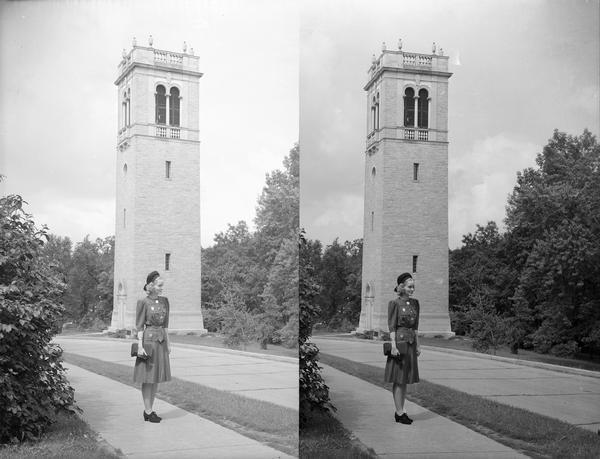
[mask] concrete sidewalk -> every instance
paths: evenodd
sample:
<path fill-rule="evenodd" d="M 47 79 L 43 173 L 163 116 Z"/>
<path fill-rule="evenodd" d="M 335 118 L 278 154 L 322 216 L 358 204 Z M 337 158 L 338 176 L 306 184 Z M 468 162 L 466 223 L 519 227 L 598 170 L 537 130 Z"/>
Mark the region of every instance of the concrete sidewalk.
<path fill-rule="evenodd" d="M 379 387 L 324 365 L 323 374 L 326 383 L 329 387 L 332 402 L 337 409 L 335 415 L 347 429 L 353 432 L 362 443 L 371 448 L 381 457 L 390 458 L 466 458 L 492 458 L 497 459 L 516 458 L 528 457 L 483 435 L 407 401 L 405 405 L 406 411 L 414 421 L 412 425 L 405 425 L 395 422 L 393 417 L 394 409 L 393 400 L 391 392 Z"/>
<path fill-rule="evenodd" d="M 284 458 L 288 459 L 293 457 L 262 444 L 161 400 L 156 400 L 155 409 L 163 419 L 162 423 L 154 424 L 143 420 L 140 390 L 66 363 L 68 380 L 75 389 L 76 402 L 84 411 L 83 417 L 93 430 L 99 433 L 103 439 L 113 447 L 120 450 L 126 457 L 137 458 L 238 458 L 242 459 Z"/>
<path fill-rule="evenodd" d="M 255 399 L 270 402 L 298 411 L 299 395 L 298 362 L 294 359 L 281 357 L 276 360 L 258 354 L 244 353 L 232 353 L 222 349 L 202 346 L 180 345 L 173 342 L 170 358 L 172 376 L 177 378 Z M 134 359 L 129 356 L 132 340 L 78 338 L 66 336 L 58 336 L 54 340 L 67 352 L 95 358 L 105 361 L 131 366 L 133 374 Z"/>
<path fill-rule="evenodd" d="M 485 355 L 441 352 L 430 347 L 423 347 L 419 362 L 419 372 L 422 379 L 468 393 L 558 419 L 594 432 L 600 429 L 600 379 L 596 377 L 562 372 L 549 369 L 525 366 L 523 362 L 512 362 L 507 357 L 500 360 L 490 359 Z M 321 352 L 377 367 L 382 369 L 382 379 L 385 365 L 381 342 L 361 340 L 333 339 L 325 337 L 313 336 L 310 340 L 317 345 Z"/>

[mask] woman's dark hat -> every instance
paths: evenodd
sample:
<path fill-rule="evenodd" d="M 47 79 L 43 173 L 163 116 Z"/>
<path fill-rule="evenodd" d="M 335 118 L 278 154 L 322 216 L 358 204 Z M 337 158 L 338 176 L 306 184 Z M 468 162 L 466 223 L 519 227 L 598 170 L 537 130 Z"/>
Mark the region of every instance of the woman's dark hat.
<path fill-rule="evenodd" d="M 397 285 L 394 290 L 396 292 L 398 291 L 398 287 L 399 285 L 404 283 L 407 279 L 412 279 L 412 275 L 410 273 L 406 272 L 398 276 L 397 281 Z"/>
<path fill-rule="evenodd" d="M 147 285 L 155 281 L 160 275 L 157 271 L 153 271 L 147 275 L 146 283 L 143 288 L 144 291 L 146 291 L 146 289 Z"/>

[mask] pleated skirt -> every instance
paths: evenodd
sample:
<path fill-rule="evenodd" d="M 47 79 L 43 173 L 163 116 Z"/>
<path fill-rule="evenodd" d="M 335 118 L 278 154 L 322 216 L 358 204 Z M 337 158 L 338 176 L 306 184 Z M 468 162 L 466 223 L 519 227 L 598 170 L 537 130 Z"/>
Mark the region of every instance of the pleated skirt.
<path fill-rule="evenodd" d="M 152 356 L 146 361 L 136 358 L 134 370 L 134 382 L 139 383 L 157 383 L 171 381 L 171 375 L 168 348 L 166 341 L 161 342 L 155 341 L 144 341 L 143 345 L 146 352 Z"/>
<path fill-rule="evenodd" d="M 388 356 L 385 369 L 385 382 L 400 384 L 410 384 L 419 382 L 419 376 L 416 346 L 416 342 L 408 345 L 408 352 L 400 358 Z"/>

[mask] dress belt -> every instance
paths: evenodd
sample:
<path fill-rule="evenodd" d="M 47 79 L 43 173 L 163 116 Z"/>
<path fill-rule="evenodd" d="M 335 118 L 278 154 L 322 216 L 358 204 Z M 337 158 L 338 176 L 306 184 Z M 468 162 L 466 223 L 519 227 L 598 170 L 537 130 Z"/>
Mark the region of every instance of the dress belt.
<path fill-rule="evenodd" d="M 406 327 L 397 327 L 396 332 L 396 341 L 407 341 L 407 342 L 412 344 L 415 340 L 415 333 L 414 329 Z"/>
<path fill-rule="evenodd" d="M 165 340 L 166 336 L 165 330 L 163 326 L 158 326 L 146 325 L 144 333 L 144 340 L 149 341 L 157 341 L 161 343 Z"/>

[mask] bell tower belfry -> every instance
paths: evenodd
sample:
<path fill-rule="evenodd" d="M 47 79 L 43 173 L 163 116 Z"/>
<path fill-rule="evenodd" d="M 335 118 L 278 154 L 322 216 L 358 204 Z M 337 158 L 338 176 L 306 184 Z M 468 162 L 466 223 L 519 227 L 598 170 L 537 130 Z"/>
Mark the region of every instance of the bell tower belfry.
<path fill-rule="evenodd" d="M 451 75 L 448 71 L 448 57 L 434 47 L 431 55 L 403 51 L 401 40 L 397 50 L 387 50 L 384 43 L 380 57 L 373 57 L 366 86 L 367 98 L 367 131 L 365 161 L 364 229 L 362 273 L 362 304 L 358 331 L 388 332 L 387 305 L 397 295 L 393 292 L 397 276 L 404 272 L 412 272 L 416 288 L 415 297 L 419 299 L 421 307 L 419 334 L 451 336 L 448 304 L 448 82 Z"/>
<path fill-rule="evenodd" d="M 146 294 L 142 289 L 148 273 L 157 269 L 165 281 L 163 295 L 169 297 L 170 307 L 169 330 L 178 332 L 193 331 L 205 333 L 201 305 L 200 179 L 199 102 L 199 58 L 184 44 L 183 53 L 154 49 L 151 36 L 148 46 L 138 46 L 135 40 L 129 53 L 124 50 L 115 84 L 118 88 L 118 127 L 116 161 L 116 216 L 114 282 L 114 301 L 111 330 L 135 328 L 136 301 Z"/>

